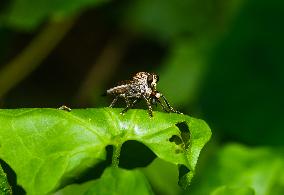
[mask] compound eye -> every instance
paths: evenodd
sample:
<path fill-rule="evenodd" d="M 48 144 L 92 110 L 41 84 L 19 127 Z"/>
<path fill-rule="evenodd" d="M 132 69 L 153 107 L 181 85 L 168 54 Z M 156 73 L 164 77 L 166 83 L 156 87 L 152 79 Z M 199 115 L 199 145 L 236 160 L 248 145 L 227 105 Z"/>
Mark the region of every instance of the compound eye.
<path fill-rule="evenodd" d="M 151 84 L 153 81 L 153 75 L 149 75 L 147 78 L 147 81 L 148 85 L 152 85 Z"/>

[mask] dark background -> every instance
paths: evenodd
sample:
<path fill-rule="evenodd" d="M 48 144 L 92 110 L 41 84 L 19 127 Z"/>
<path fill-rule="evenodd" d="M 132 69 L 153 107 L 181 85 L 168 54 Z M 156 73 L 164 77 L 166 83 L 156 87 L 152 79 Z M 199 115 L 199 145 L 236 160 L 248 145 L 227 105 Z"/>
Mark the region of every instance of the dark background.
<path fill-rule="evenodd" d="M 155 1 L 139 0 L 106 1 L 102 0 L 39 1 L 1 0 L 0 5 L 0 102 L 1 108 L 40 107 L 58 107 L 64 104 L 72 108 L 99 107 L 109 106 L 111 98 L 101 96 L 107 88 L 112 87 L 118 81 L 130 78 L 132 74 L 141 71 L 155 72 L 161 76 L 158 88 L 178 110 L 195 117 L 201 118 L 208 122 L 213 132 L 212 142 L 205 149 L 204 156 L 210 153 L 217 153 L 219 149 L 213 150 L 211 148 L 220 148 L 227 143 L 235 142 L 251 147 L 269 147 L 273 151 L 283 147 L 284 129 L 284 56 L 284 27 L 283 23 L 284 13 L 284 2 L 276 0 L 267 1 L 261 0 L 242 1 L 232 0 L 194 0 L 182 1 L 160 0 Z M 162 192 L 161 187 L 152 183 L 157 192 Z M 206 157 L 200 159 L 200 164 L 206 165 Z M 139 107 L 146 108 L 143 103 Z M 175 194 L 176 190 L 168 194 Z"/>

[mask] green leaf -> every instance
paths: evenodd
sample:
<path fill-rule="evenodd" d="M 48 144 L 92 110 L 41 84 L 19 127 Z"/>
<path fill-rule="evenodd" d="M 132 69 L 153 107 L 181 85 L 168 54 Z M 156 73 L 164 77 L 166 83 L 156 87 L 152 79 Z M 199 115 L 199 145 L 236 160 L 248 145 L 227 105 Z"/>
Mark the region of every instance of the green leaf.
<path fill-rule="evenodd" d="M 148 195 L 153 193 L 149 184 L 147 180 L 143 174 L 138 170 L 127 170 L 118 168 L 108 167 L 104 172 L 100 179 L 93 181 L 88 182 L 79 185 L 77 184 L 70 185 L 59 191 L 54 195 L 70 195 L 75 194 L 73 195 L 79 194 L 90 195 L 97 194 L 101 195 L 122 194 L 131 194 Z"/>
<path fill-rule="evenodd" d="M 4 172 L 0 164 L 0 194 L 3 195 L 12 195 L 12 191 L 7 180 L 6 174 Z"/>
<path fill-rule="evenodd" d="M 267 147 L 251 148 L 236 144 L 230 144 L 222 148 L 218 153 L 211 157 L 205 169 L 201 171 L 197 181 L 196 185 L 192 185 L 191 194 L 209 194 L 210 192 L 229 191 L 237 191 L 237 189 L 247 191 L 243 189 L 247 187 L 253 189 L 256 194 L 275 194 L 279 195 L 284 193 L 284 162 L 283 149 L 279 148 L 269 148 Z M 215 190 L 221 186 L 228 186 L 224 189 Z"/>
<path fill-rule="evenodd" d="M 20 29 L 29 30 L 35 28 L 48 18 L 60 18 L 76 14 L 78 12 L 89 7 L 94 6 L 107 0 L 59 0 L 61 1 L 55 0 L 13 0 L 2 18 L 3 22 L 10 26 L 12 26 Z"/>
<path fill-rule="evenodd" d="M 178 171 L 174 165 L 170 163 L 157 158 L 148 166 L 142 169 L 145 175 L 149 181 L 153 189 L 161 194 L 166 195 L 177 195 L 182 193 L 183 191 L 179 186 L 177 182 L 178 178 Z"/>
<path fill-rule="evenodd" d="M 255 194 L 253 189 L 248 187 L 234 187 L 222 186 L 218 188 L 211 193 L 211 195 L 229 195 L 227 194 L 232 195 L 253 195 Z"/>
<path fill-rule="evenodd" d="M 146 110 L 131 110 L 124 115 L 119 115 L 120 109 L 101 108 L 99 109 L 75 109 L 70 112 L 56 109 L 28 109 L 0 110 L 0 157 L 16 172 L 18 183 L 23 186 L 28 194 L 44 194 L 55 190 L 67 180 L 77 175 L 88 168 L 97 164 L 106 158 L 106 154 L 105 147 L 109 145 L 115 146 L 117 152 L 119 152 L 119 148 L 126 140 L 135 140 L 141 142 L 149 148 L 160 158 L 179 166 L 179 182 L 184 188 L 188 186 L 194 174 L 195 168 L 199 154 L 205 143 L 210 139 L 211 133 L 210 129 L 204 121 L 184 115 L 154 112 L 154 117 L 150 118 Z M 116 153 L 115 157 L 119 157 Z"/>
<path fill-rule="evenodd" d="M 72 184 L 65 187 L 54 193 L 54 195 L 82 195 L 86 193 L 94 184 L 97 180 L 90 180 L 90 181 L 82 183 L 83 184 Z"/>

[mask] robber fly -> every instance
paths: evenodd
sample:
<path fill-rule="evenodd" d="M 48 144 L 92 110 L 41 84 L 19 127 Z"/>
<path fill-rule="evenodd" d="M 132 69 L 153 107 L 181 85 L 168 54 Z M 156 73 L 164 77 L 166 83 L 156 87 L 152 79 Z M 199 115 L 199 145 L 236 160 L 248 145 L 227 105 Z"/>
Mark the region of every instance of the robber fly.
<path fill-rule="evenodd" d="M 142 99 L 145 101 L 148 107 L 148 111 L 151 118 L 153 116 L 152 105 L 157 105 L 157 103 L 161 105 L 162 109 L 167 112 L 181 113 L 173 108 L 169 103 L 163 94 L 157 91 L 156 88 L 157 82 L 159 81 L 159 77 L 157 74 L 145 72 L 137 72 L 131 80 L 122 81 L 116 86 L 107 90 L 106 94 L 108 95 L 115 96 L 109 107 L 113 107 L 119 98 L 123 98 L 126 103 L 126 108 L 120 113 L 123 114 L 133 107 L 136 103 Z"/>

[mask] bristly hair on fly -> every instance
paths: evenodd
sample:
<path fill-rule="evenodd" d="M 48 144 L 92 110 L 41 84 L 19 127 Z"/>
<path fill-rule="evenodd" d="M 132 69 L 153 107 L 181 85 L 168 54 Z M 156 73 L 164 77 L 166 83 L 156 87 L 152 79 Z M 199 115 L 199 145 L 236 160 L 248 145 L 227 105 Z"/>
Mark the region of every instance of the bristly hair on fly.
<path fill-rule="evenodd" d="M 182 113 L 176 110 L 170 105 L 168 101 L 163 94 L 157 91 L 156 87 L 159 80 L 159 76 L 154 73 L 142 72 L 138 72 L 133 76 L 131 80 L 127 80 L 119 82 L 119 84 L 111 88 L 106 91 L 106 95 L 110 95 L 114 97 L 114 98 L 109 107 L 113 107 L 119 98 L 125 99 L 126 104 L 126 108 L 120 113 L 123 114 L 133 107 L 136 103 L 142 99 L 145 101 L 148 107 L 148 111 L 151 118 L 153 116 L 152 105 L 156 105 L 159 104 L 165 112 L 170 112 L 182 114 Z"/>

